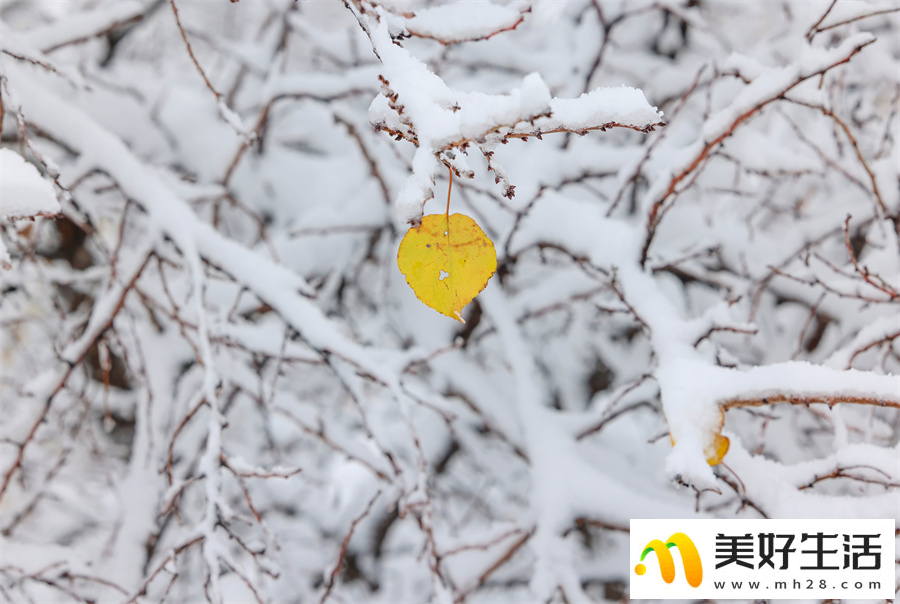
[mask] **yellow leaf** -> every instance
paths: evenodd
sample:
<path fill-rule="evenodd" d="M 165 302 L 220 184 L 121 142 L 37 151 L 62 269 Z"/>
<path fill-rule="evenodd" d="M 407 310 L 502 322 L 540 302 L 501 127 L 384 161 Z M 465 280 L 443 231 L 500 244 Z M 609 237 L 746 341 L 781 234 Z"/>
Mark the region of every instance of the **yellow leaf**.
<path fill-rule="evenodd" d="M 704 448 L 707 463 L 711 466 L 715 466 L 722 462 L 730 447 L 730 440 L 721 434 L 725 419 L 724 411 L 720 409 L 718 414 L 720 415 L 717 429 L 711 436 L 709 441 Z M 670 442 L 674 447 L 675 441 L 670 434 Z"/>
<path fill-rule="evenodd" d="M 449 215 L 449 225 L 446 214 L 436 214 L 423 217 L 421 226 L 410 228 L 400 245 L 398 253 L 398 266 L 420 301 L 442 314 L 464 323 L 460 312 L 484 288 L 496 269 L 496 254 L 493 243 L 470 217 L 460 214 Z"/>
<path fill-rule="evenodd" d="M 713 445 L 704 452 L 707 456 L 707 463 L 712 466 L 717 465 L 722 461 L 728 451 L 730 444 L 730 442 L 728 438 L 719 434 L 715 434 Z"/>

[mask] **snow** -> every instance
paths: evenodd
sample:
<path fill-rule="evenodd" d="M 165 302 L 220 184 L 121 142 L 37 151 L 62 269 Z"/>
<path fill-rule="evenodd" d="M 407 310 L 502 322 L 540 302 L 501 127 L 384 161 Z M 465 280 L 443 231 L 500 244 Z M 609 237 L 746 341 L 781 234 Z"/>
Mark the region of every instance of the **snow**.
<path fill-rule="evenodd" d="M 0 590 L 10 600 L 162 601 L 465 602 L 604 601 L 629 580 L 627 521 L 641 517 L 899 518 L 897 416 L 900 399 L 900 325 L 891 288 L 900 289 L 900 243 L 893 220 L 898 205 L 897 14 L 865 18 L 818 35 L 809 31 L 831 2 L 789 1 L 777 12 L 764 3 L 602 2 L 411 3 L 178 2 L 198 61 L 224 96 L 220 104 L 197 76 L 168 4 L 139 3 L 22 3 L 2 15 L 3 165 L 16 150 L 50 177 L 33 180 L 58 193 L 67 218 L 77 225 L 2 218 L 3 243 L 20 251 L 0 295 L 0 438 L 3 551 L 21 557 L 22 576 L 4 557 Z M 464 312 L 460 327 L 419 302 L 395 266 L 399 240 L 420 212 L 444 212 L 447 164 L 456 171 L 450 205 L 475 219 L 495 243 L 500 271 Z M 79 42 L 142 7 L 148 9 L 113 46 L 105 36 Z M 840 0 L 824 23 L 889 7 Z M 731 445 L 721 464 L 709 466 L 710 449 L 726 437 Z M 822 105 L 846 123 L 860 151 L 833 118 L 806 104 Z M 658 227 L 645 260 L 651 211 Z M 35 41 L 60 45 L 47 56 Z"/>
<path fill-rule="evenodd" d="M 584 94 L 576 99 L 554 99 L 551 103 L 551 117 L 539 124 L 545 129 L 564 128 L 577 131 L 613 123 L 628 125 L 639 129 L 658 124 L 662 121 L 663 114 L 648 103 L 643 92 L 627 85 L 615 88 L 600 88 Z"/>
<path fill-rule="evenodd" d="M 522 8 L 526 6 L 524 2 L 515 2 L 504 5 L 482 0 L 483 1 L 460 1 L 414 11 L 414 16 L 402 20 L 403 25 L 412 34 L 448 42 L 479 39 L 512 27 L 523 19 Z"/>
<path fill-rule="evenodd" d="M 63 65 L 47 56 L 26 37 L 20 32 L 15 31 L 4 21 L 0 21 L 0 38 L 2 38 L 2 47 L 5 52 L 0 57 L 0 65 L 4 65 L 12 59 L 29 61 L 48 66 L 51 71 L 64 77 L 74 86 L 84 86 L 84 78 L 80 72 L 68 65 Z M 14 97 L 15 93 L 9 93 Z"/>
<path fill-rule="evenodd" d="M 806 49 L 801 60 L 787 67 L 770 70 L 758 75 L 732 102 L 728 107 L 710 117 L 703 129 L 703 142 L 708 143 L 725 134 L 731 125 L 754 108 L 767 101 L 778 96 L 791 89 L 798 83 L 809 78 L 830 66 L 844 59 L 858 49 L 874 40 L 870 33 L 858 33 L 843 40 L 841 44 L 832 49 Z"/>
<path fill-rule="evenodd" d="M 611 523 L 623 526 L 630 517 L 655 517 L 662 512 L 657 503 L 609 477 L 597 472 L 596 468 L 582 459 L 577 451 L 575 439 L 560 425 L 546 404 L 547 394 L 535 378 L 539 373 L 527 343 L 523 341 L 499 289 L 489 286 L 480 296 L 481 303 L 496 327 L 512 370 L 517 413 L 532 468 L 531 515 L 537 523 L 534 536 L 529 545 L 537 559 L 530 586 L 537 598 L 547 599 L 560 582 L 574 587 L 578 585 L 577 578 L 572 571 L 572 550 L 564 545 L 560 535 L 578 517 L 603 517 Z M 680 511 L 681 518 L 691 514 L 687 507 Z"/>
<path fill-rule="evenodd" d="M 18 91 L 30 105 L 32 118 L 74 148 L 78 148 L 98 166 L 109 172 L 135 200 L 139 200 L 150 215 L 154 227 L 167 234 L 188 253 L 202 254 L 215 265 L 225 269 L 241 283 L 251 288 L 263 299 L 276 308 L 315 345 L 332 349 L 338 354 L 364 366 L 387 384 L 396 380 L 360 346 L 347 339 L 310 301 L 299 294 L 310 294 L 312 290 L 303 278 L 265 259 L 260 254 L 247 254 L 246 248 L 224 237 L 207 224 L 199 222 L 191 210 L 130 153 L 121 142 L 76 108 L 65 104 L 51 92 L 22 79 Z"/>
<path fill-rule="evenodd" d="M 140 1 L 134 0 L 118 0 L 113 3 L 104 3 L 87 12 L 73 12 L 49 24 L 29 29 L 25 35 L 26 39 L 34 46 L 46 52 L 94 36 L 115 26 L 129 21 L 142 15 L 146 10 Z"/>
<path fill-rule="evenodd" d="M 762 456 L 753 456 L 738 444 L 729 453 L 729 464 L 742 479 L 746 488 L 760 494 L 759 500 L 764 512 L 772 517 L 785 518 L 892 518 L 900 521 L 900 503 L 895 493 L 885 492 L 864 498 L 831 496 L 801 491 L 796 487 L 806 486 L 818 476 L 827 474 L 836 467 L 851 467 L 862 458 L 865 465 L 873 468 L 888 480 L 896 481 L 898 448 L 889 449 L 858 447 L 847 448 L 828 458 L 787 467 Z"/>
<path fill-rule="evenodd" d="M 756 400 L 778 395 L 804 398 L 813 401 L 834 398 L 868 398 L 900 403 L 900 376 L 874 374 L 868 371 L 848 370 L 836 370 L 807 362 L 787 362 L 769 366 L 759 367 L 736 373 L 732 370 L 722 370 L 720 379 L 705 384 L 707 395 L 720 401 Z"/>
<path fill-rule="evenodd" d="M 900 9 L 893 0 L 843 0 L 834 5 L 818 26 L 819 30 L 834 27 L 841 24 L 857 20 L 862 18 L 896 12 Z"/>
<path fill-rule="evenodd" d="M 0 215 L 11 219 L 55 215 L 61 211 L 52 185 L 42 176 L 34 165 L 26 162 L 24 158 L 13 150 L 2 148 L 0 152 Z"/>
<path fill-rule="evenodd" d="M 339 74 L 332 74 L 316 72 L 308 73 L 291 72 L 274 75 L 266 81 L 263 90 L 265 96 L 269 101 L 282 97 L 309 97 L 325 99 L 347 95 L 356 90 L 371 89 L 373 93 L 377 91 L 379 69 L 374 66 L 362 66 L 348 69 Z"/>
<path fill-rule="evenodd" d="M 388 21 L 385 17 L 380 24 L 370 26 L 372 41 L 381 63 L 386 88 L 369 106 L 369 120 L 375 127 L 415 137 L 417 147 L 412 164 L 412 173 L 400 190 L 395 203 L 399 224 L 416 223 L 421 219 L 424 203 L 431 198 L 437 166 L 436 154 L 471 141 L 491 151 L 499 140 L 496 133 L 534 133 L 539 136 L 542 130 L 563 129 L 577 131 L 616 125 L 642 129 L 662 122 L 662 114 L 648 104 L 642 92 L 630 87 L 595 90 L 576 99 L 553 99 L 540 74 L 532 73 L 524 78 L 521 88 L 512 90 L 509 95 L 491 95 L 474 92 L 463 92 L 450 88 L 424 64 L 402 47 L 392 43 Z"/>
<path fill-rule="evenodd" d="M 857 398 L 888 401 L 900 405 L 900 376 L 880 376 L 870 372 L 840 371 L 804 362 L 791 362 L 753 368 L 746 371 L 712 366 L 691 346 L 709 327 L 729 322 L 724 307 L 716 308 L 706 320 L 687 321 L 650 276 L 634 262 L 642 236 L 641 231 L 618 220 L 605 219 L 593 206 L 548 194 L 529 214 L 516 236 L 512 250 L 517 251 L 541 242 L 551 242 L 568 248 L 589 258 L 594 265 L 615 271 L 626 298 L 649 328 L 658 360 L 655 375 L 660 391 L 670 434 L 676 444 L 667 461 L 668 474 L 703 488 L 714 488 L 715 478 L 705 461 L 722 426 L 725 406 L 751 400 L 762 400 L 777 395 L 813 401 L 834 398 Z M 579 230 L 572 230 L 574 223 L 582 226 Z"/>

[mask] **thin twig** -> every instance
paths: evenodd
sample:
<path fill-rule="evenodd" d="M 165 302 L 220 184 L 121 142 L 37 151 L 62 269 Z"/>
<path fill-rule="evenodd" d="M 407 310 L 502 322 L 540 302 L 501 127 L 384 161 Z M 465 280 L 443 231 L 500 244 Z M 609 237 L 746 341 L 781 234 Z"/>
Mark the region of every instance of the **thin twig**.
<path fill-rule="evenodd" d="M 845 220 L 844 225 L 845 245 L 849 255 L 852 264 L 855 270 L 868 284 L 889 296 L 892 300 L 900 297 L 900 292 L 889 286 L 880 279 L 881 283 L 874 281 L 871 274 L 867 268 L 860 267 L 853 250 L 849 232 L 849 224 L 851 217 L 849 214 Z"/>
<path fill-rule="evenodd" d="M 188 53 L 194 65 L 204 81 L 206 86 L 215 96 L 217 100 L 221 100 L 221 95 L 212 84 L 201 66 L 194 53 L 180 19 L 179 13 L 174 0 L 169 0 L 177 26 Z"/>
<path fill-rule="evenodd" d="M 369 514 L 377 499 L 381 496 L 382 492 L 379 490 L 371 499 L 361 514 L 354 518 L 341 544 L 337 561 L 330 574 L 325 587 L 325 591 L 320 600 L 320 604 L 324 604 L 330 595 L 342 566 L 351 539 L 359 523 Z"/>

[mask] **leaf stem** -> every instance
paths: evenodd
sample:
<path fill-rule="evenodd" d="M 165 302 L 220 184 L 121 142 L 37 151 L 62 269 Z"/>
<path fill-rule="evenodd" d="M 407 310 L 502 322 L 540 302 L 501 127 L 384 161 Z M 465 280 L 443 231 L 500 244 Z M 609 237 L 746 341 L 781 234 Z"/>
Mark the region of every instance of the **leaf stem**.
<path fill-rule="evenodd" d="M 452 189 L 453 175 L 453 170 L 448 165 L 448 168 L 450 175 L 446 208 L 446 212 L 445 213 L 447 222 L 449 228 L 449 217 L 450 201 L 450 197 Z"/>

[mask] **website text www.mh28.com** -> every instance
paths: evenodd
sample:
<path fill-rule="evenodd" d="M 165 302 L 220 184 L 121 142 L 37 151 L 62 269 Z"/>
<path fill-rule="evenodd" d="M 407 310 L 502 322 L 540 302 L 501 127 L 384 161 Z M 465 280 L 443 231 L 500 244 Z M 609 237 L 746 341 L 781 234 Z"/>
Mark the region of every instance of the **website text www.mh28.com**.
<path fill-rule="evenodd" d="M 855 589 L 864 589 L 865 583 L 861 581 L 850 581 L 830 582 L 825 579 L 821 579 L 817 581 L 810 579 L 798 580 L 794 579 L 792 583 L 791 589 L 827 589 L 830 584 L 833 589 L 850 589 L 851 587 Z M 724 589 L 729 587 L 733 589 L 741 589 L 745 583 L 751 589 L 761 589 L 761 584 L 763 589 L 778 589 L 788 590 L 788 581 L 775 581 L 773 586 L 763 585 L 758 581 L 714 581 L 714 587 L 717 589 Z M 868 589 L 873 590 L 881 589 L 881 581 L 868 581 Z"/>

